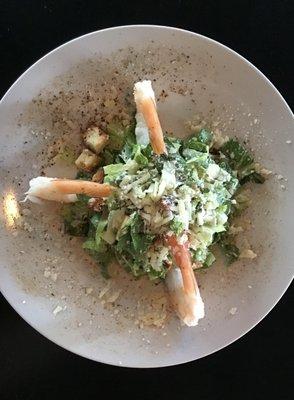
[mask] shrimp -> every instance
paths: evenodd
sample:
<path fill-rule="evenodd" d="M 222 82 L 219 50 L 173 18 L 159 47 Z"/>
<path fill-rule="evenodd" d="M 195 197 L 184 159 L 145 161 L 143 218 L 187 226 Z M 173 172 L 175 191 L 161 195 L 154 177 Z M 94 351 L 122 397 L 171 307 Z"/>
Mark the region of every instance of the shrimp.
<path fill-rule="evenodd" d="M 166 154 L 166 147 L 164 141 L 163 134 L 160 122 L 158 116 L 156 108 L 156 104 L 154 92 L 151 85 L 151 81 L 147 80 L 143 80 L 145 81 L 137 82 L 134 86 L 134 98 L 136 103 L 137 109 L 137 114 L 136 118 L 137 122 L 136 136 L 142 136 L 142 144 L 146 144 L 146 138 L 144 138 L 144 123 L 142 124 L 142 116 L 146 124 L 149 132 L 150 141 L 154 152 L 158 155 L 162 154 Z"/>
<path fill-rule="evenodd" d="M 205 314 L 204 311 L 204 306 L 195 277 L 193 270 L 187 242 L 184 244 L 180 244 L 177 239 L 173 234 L 172 236 L 166 236 L 166 243 L 170 246 L 174 261 L 176 265 L 169 270 L 166 277 L 166 282 L 170 295 L 172 303 L 180 318 L 187 326 L 194 326 L 198 324 L 199 319 L 203 318 Z"/>
<path fill-rule="evenodd" d="M 30 189 L 25 193 L 26 197 L 24 201 L 29 200 L 36 203 L 40 203 L 41 199 L 62 202 L 68 203 L 77 201 L 77 194 L 84 194 L 94 198 L 101 197 L 108 197 L 111 193 L 113 189 L 109 184 L 102 184 L 90 181 L 76 180 L 63 179 L 44 177 L 37 177 L 29 181 Z"/>

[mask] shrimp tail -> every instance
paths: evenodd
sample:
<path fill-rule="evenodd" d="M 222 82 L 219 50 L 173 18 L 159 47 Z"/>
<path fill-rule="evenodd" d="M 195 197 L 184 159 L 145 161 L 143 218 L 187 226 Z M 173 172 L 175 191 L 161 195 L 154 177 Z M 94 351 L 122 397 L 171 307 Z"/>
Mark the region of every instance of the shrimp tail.
<path fill-rule="evenodd" d="M 180 268 L 173 266 L 168 272 L 166 278 L 166 283 L 169 293 L 172 304 L 178 315 L 181 320 L 189 327 L 198 325 L 198 321 L 205 316 L 204 308 L 204 304 L 201 297 L 196 281 L 195 276 L 193 280 L 195 285 L 193 291 L 187 293 L 184 287 L 182 275 Z"/>
<path fill-rule="evenodd" d="M 54 190 L 53 185 L 55 178 L 50 178 L 41 176 L 31 179 L 29 183 L 29 190 L 25 193 L 26 195 L 24 201 L 30 200 L 31 202 L 39 204 L 42 203 L 42 200 L 48 200 L 67 203 L 74 202 L 78 200 L 76 194 L 69 194 L 61 193 L 57 190 Z"/>

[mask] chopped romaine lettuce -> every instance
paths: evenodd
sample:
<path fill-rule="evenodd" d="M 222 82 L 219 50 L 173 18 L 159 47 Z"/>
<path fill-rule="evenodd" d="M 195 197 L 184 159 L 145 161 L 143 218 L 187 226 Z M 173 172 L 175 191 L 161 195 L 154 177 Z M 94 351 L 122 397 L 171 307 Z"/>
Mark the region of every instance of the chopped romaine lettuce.
<path fill-rule="evenodd" d="M 251 155 L 249 153 L 238 141 L 234 139 L 229 139 L 221 148 L 221 152 L 225 155 L 226 155 L 234 169 L 238 170 L 248 166 L 253 163 L 253 159 Z"/>
<path fill-rule="evenodd" d="M 240 250 L 239 249 L 235 244 L 223 242 L 220 242 L 220 245 L 223 252 L 226 258 L 227 262 L 228 265 L 232 264 L 234 261 L 238 260 L 240 254 Z"/>
<path fill-rule="evenodd" d="M 120 163 L 118 164 L 111 164 L 103 167 L 105 176 L 104 177 L 104 182 L 109 183 L 114 183 L 119 177 L 126 169 L 125 164 Z"/>
<path fill-rule="evenodd" d="M 215 261 L 216 259 L 214 255 L 211 251 L 208 251 L 207 254 L 206 258 L 203 264 L 203 267 L 206 268 L 210 267 Z"/>
<path fill-rule="evenodd" d="M 108 270 L 109 264 L 115 260 L 115 255 L 113 252 L 111 248 L 107 248 L 107 251 L 103 252 L 98 252 L 90 250 L 88 250 L 88 252 L 91 256 L 97 263 L 97 264 L 100 268 L 101 273 L 102 275 L 105 279 L 109 279 L 110 277 Z"/>
<path fill-rule="evenodd" d="M 183 222 L 176 218 L 175 218 L 171 221 L 170 228 L 172 232 L 173 232 L 178 236 L 182 233 L 184 229 L 184 225 Z"/>
<path fill-rule="evenodd" d="M 198 137 L 192 137 L 187 141 L 186 146 L 187 148 L 196 150 L 197 151 L 205 153 L 208 153 L 209 149 L 209 147 L 204 143 L 200 142 L 197 138 Z"/>
<path fill-rule="evenodd" d="M 133 148 L 132 158 L 137 162 L 139 166 L 143 166 L 143 167 L 148 165 L 148 158 L 143 154 L 141 150 L 141 146 L 139 145 L 135 145 Z"/>
<path fill-rule="evenodd" d="M 116 120 L 115 120 L 109 124 L 107 128 L 107 132 L 109 136 L 109 140 L 107 145 L 107 149 L 112 150 L 117 150 L 119 151 L 124 147 L 125 143 L 134 143 L 136 142 L 135 137 L 135 131 L 134 133 L 135 128 L 134 124 L 124 127 L 120 121 Z"/>
<path fill-rule="evenodd" d="M 67 204 L 63 205 L 62 210 L 62 215 L 64 222 L 64 226 L 65 232 L 71 235 L 76 236 L 86 236 L 88 232 L 89 226 L 89 218 L 91 217 L 92 213 L 88 206 L 88 197 L 80 195 L 75 203 L 71 204 Z"/>
<path fill-rule="evenodd" d="M 104 275 L 107 276 L 107 264 L 116 257 L 119 263 L 136 277 L 146 274 L 152 279 L 164 278 L 168 267 L 172 261 L 163 236 L 172 232 L 180 239 L 187 235 L 193 261 L 197 264 L 197 268 L 209 268 L 216 259 L 211 250 L 211 246 L 216 243 L 220 246 L 229 264 L 238 259 L 240 253 L 238 248 L 228 240 L 226 233 L 231 223 L 232 217 L 247 207 L 249 203 L 249 191 L 242 189 L 242 185 L 249 181 L 263 184 L 264 178 L 256 171 L 253 156 L 235 139 L 228 140 L 219 148 L 214 147 L 214 137 L 212 133 L 203 129 L 197 134 L 187 139 L 182 139 L 165 136 L 167 154 L 158 156 L 153 153 L 145 127 L 136 132 L 137 144 L 135 139 L 134 125 L 126 128 L 116 121 L 108 125 L 109 141 L 101 154 L 104 164 L 104 181 L 112 184 L 116 189 L 111 196 L 107 198 L 102 213 L 95 213 L 88 208 L 88 198 L 80 195 L 77 203 L 65 207 L 64 221 L 67 232 L 87 236 L 83 246 L 102 266 Z M 78 178 L 91 179 L 93 174 L 83 175 Z"/>
<path fill-rule="evenodd" d="M 165 140 L 165 142 L 168 154 L 174 154 L 178 155 L 180 151 L 180 149 L 182 145 L 182 140 L 178 138 L 172 137 L 166 137 Z"/>
<path fill-rule="evenodd" d="M 241 179 L 240 182 L 241 186 L 242 185 L 245 183 L 250 181 L 256 183 L 261 184 L 265 182 L 265 178 L 259 173 L 258 173 L 253 170 L 254 171 L 252 171 Z"/>
<path fill-rule="evenodd" d="M 203 129 L 198 133 L 197 137 L 196 135 L 198 141 L 207 145 L 210 145 L 212 141 L 213 137 L 213 134 L 210 132 L 204 129 Z"/>
<path fill-rule="evenodd" d="M 227 161 L 232 170 L 236 171 L 236 174 L 238 178 L 240 185 L 250 181 L 256 183 L 264 183 L 265 180 L 264 177 L 255 170 L 256 165 L 252 156 L 238 141 L 234 139 L 229 139 L 221 148 L 221 152 L 227 157 L 228 161 Z"/>

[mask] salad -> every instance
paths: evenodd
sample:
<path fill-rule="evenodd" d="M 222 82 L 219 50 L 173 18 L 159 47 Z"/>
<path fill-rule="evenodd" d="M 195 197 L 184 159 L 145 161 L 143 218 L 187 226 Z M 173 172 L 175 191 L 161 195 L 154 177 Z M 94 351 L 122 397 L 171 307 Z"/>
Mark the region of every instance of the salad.
<path fill-rule="evenodd" d="M 246 182 L 264 183 L 264 179 L 250 153 L 234 138 L 223 138 L 204 128 L 186 139 L 163 135 L 157 112 L 155 98 L 150 80 L 135 83 L 134 95 L 137 111 L 133 124 L 125 127 L 115 118 L 104 133 L 98 126 L 89 127 L 84 136 L 84 149 L 75 162 L 79 171 L 75 180 L 41 177 L 31 179 L 26 199 L 36 202 L 51 200 L 64 203 L 62 210 L 65 230 L 68 234 L 84 237 L 83 247 L 99 263 L 103 276 L 108 278 L 108 266 L 114 260 L 136 277 L 146 275 L 152 280 L 162 280 L 166 283 L 174 309 L 182 321 L 189 326 L 197 325 L 199 320 L 204 317 L 204 306 L 193 270 L 209 268 L 214 262 L 213 245 L 219 244 L 229 264 L 239 258 L 240 250 L 232 241 L 228 233 L 235 216 L 241 214 L 248 201 L 241 189 Z"/>

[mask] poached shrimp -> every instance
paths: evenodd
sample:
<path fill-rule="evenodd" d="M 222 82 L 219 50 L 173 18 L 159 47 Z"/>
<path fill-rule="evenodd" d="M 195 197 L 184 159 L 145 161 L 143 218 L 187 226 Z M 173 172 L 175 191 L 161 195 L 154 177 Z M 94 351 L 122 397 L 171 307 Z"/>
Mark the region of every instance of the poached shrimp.
<path fill-rule="evenodd" d="M 183 244 L 179 243 L 175 235 L 166 236 L 166 242 L 170 248 L 175 264 L 168 272 L 166 278 L 166 282 L 172 303 L 180 319 L 188 326 L 194 326 L 198 324 L 199 319 L 203 318 L 205 314 L 204 311 L 204 306 L 193 270 L 187 242 Z"/>
<path fill-rule="evenodd" d="M 138 127 L 144 135 L 142 124 L 142 115 L 148 129 L 149 133 L 150 142 L 154 153 L 158 155 L 162 154 L 166 154 L 166 147 L 164 141 L 163 134 L 157 111 L 156 106 L 155 96 L 151 84 L 151 80 L 143 80 L 145 81 L 137 82 L 134 86 L 134 98 L 136 103 L 137 109 L 137 116 L 136 116 Z"/>
<path fill-rule="evenodd" d="M 108 197 L 111 193 L 113 188 L 107 184 L 102 184 L 90 181 L 63 179 L 45 177 L 38 177 L 30 180 L 29 184 L 30 186 L 29 190 L 25 193 L 26 195 L 25 201 L 28 200 L 39 204 L 41 200 L 48 200 L 68 203 L 77 201 L 77 194 L 84 194 L 94 198 L 101 197 Z"/>

